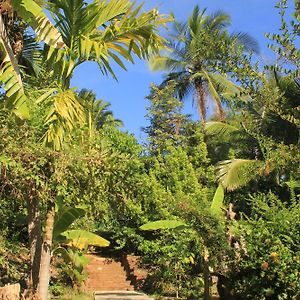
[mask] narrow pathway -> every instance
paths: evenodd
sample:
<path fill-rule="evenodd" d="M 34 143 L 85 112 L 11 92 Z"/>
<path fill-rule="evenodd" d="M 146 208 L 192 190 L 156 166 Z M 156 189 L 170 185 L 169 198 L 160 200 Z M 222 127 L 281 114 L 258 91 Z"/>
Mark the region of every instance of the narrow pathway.
<path fill-rule="evenodd" d="M 99 257 L 94 255 L 86 255 L 90 261 L 85 269 L 88 274 L 88 278 L 85 284 L 85 288 L 87 292 L 93 292 L 95 295 L 95 300 L 151 300 L 153 299 L 142 293 L 135 292 L 133 286 L 126 276 L 126 272 L 120 262 L 110 258 Z"/>
<path fill-rule="evenodd" d="M 100 257 L 93 255 L 87 255 L 90 262 L 86 267 L 86 270 L 88 274 L 88 278 L 86 281 L 86 290 L 90 292 L 101 291 L 133 291 L 134 289 L 130 282 L 126 277 L 126 273 L 120 262 L 109 258 Z"/>

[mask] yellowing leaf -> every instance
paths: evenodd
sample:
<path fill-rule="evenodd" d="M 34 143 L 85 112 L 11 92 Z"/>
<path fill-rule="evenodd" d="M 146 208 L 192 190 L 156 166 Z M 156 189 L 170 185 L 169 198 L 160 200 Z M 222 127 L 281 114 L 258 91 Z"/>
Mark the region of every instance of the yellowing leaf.
<path fill-rule="evenodd" d="M 108 247 L 110 244 L 110 242 L 96 234 L 87 231 L 81 230 L 70 230 L 62 233 L 62 235 L 66 237 L 68 241 L 69 245 L 70 245 L 79 249 L 84 249 L 89 245 L 93 246 L 104 247 Z"/>

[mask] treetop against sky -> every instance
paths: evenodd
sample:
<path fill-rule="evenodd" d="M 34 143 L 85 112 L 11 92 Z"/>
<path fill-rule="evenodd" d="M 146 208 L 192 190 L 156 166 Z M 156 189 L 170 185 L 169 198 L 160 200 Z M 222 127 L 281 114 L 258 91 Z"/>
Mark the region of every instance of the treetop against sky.
<path fill-rule="evenodd" d="M 111 107 L 116 118 L 121 119 L 124 123 L 124 129 L 135 134 L 137 138 L 141 139 L 145 138 L 140 128 L 147 125 L 147 121 L 144 117 L 146 113 L 146 107 L 149 103 L 145 98 L 149 93 L 149 87 L 151 83 L 160 84 L 162 77 L 162 73 L 150 71 L 147 62 L 136 59 L 135 65 L 127 64 L 128 72 L 121 69 L 115 65 L 116 74 L 118 78 L 118 83 L 113 78 L 100 76 L 97 65 L 92 63 L 84 64 L 78 68 L 72 81 L 72 86 L 83 88 L 93 89 L 97 94 L 98 98 L 112 103 Z M 276 33 L 280 25 L 280 19 L 278 11 L 275 7 L 276 1 L 272 0 L 244 0 L 240 1 L 236 0 L 170 0 L 166 1 L 162 0 L 148 0 L 144 2 L 144 9 L 158 8 L 161 13 L 173 13 L 178 21 L 185 21 L 191 14 L 193 9 L 197 4 L 202 9 L 207 7 L 208 14 L 219 9 L 231 15 L 232 21 L 231 31 L 238 31 L 247 32 L 257 40 L 260 46 L 261 53 L 258 55 L 258 59 L 265 63 L 274 61 L 274 55 L 267 47 L 269 40 L 263 36 L 266 32 Z M 196 107 L 192 108 L 189 102 L 185 107 L 185 112 L 190 113 L 197 119 L 198 118 Z M 138 5 L 143 1 L 137 0 Z M 294 2 L 290 1 L 290 6 Z"/>

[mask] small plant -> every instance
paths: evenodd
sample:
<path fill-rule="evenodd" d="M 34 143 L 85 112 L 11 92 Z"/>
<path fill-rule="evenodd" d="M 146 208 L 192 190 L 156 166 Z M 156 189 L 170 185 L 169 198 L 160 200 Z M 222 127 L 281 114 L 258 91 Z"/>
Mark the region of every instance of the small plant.
<path fill-rule="evenodd" d="M 83 207 L 70 207 L 63 205 L 59 198 L 56 207 L 57 212 L 54 225 L 53 235 L 55 247 L 53 254 L 61 258 L 61 262 L 58 265 L 64 275 L 70 280 L 73 287 L 80 287 L 86 278 L 86 275 L 83 268 L 90 262 L 84 255 L 84 250 L 90 245 L 101 247 L 107 247 L 111 243 L 103 238 L 93 233 L 83 230 L 70 229 L 71 225 L 77 220 L 83 216 L 86 212 Z"/>

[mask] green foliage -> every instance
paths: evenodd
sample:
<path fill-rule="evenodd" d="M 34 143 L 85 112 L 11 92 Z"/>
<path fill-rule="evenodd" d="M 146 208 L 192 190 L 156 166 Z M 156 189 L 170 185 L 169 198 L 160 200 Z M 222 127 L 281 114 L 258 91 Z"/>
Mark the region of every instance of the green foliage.
<path fill-rule="evenodd" d="M 49 69 L 53 71 L 55 76 L 65 87 L 69 87 L 71 77 L 75 68 L 82 63 L 86 61 L 96 61 L 102 74 L 110 74 L 116 79 L 114 71 L 111 65 L 112 60 L 121 68 L 126 69 L 123 60 L 134 62 L 134 56 L 141 58 L 147 58 L 151 52 L 157 52 L 163 45 L 163 40 L 157 32 L 159 27 L 170 20 L 159 14 L 157 10 L 142 11 L 142 5 L 136 6 L 128 0 L 114 1 L 98 1 L 91 3 L 87 3 L 82 0 L 77 0 L 71 3 L 64 1 L 53 1 L 49 2 L 49 9 L 53 16 L 56 26 L 61 33 L 65 45 L 64 49 L 45 48 L 45 62 Z"/>
<path fill-rule="evenodd" d="M 247 222 L 241 222 L 239 234 L 245 238 L 245 250 L 242 254 L 240 260 L 234 260 L 228 277 L 230 282 L 230 287 L 237 296 L 237 299 L 296 299 L 300 294 L 300 287 L 298 278 L 300 269 L 299 248 L 297 241 L 299 238 L 299 204 L 289 207 L 281 202 L 274 194 L 267 195 L 257 195 L 251 199 L 253 217 Z"/>
<path fill-rule="evenodd" d="M 197 271 L 199 267 L 199 259 L 198 255 L 201 245 L 199 238 L 194 231 L 188 229 L 177 231 L 172 229 L 171 231 L 167 231 L 163 234 L 160 232 L 149 238 L 139 245 L 139 249 L 143 254 L 143 262 L 152 266 L 149 278 L 148 277 L 145 287 L 149 292 L 170 296 L 188 297 L 201 297 L 203 283 Z"/>
<path fill-rule="evenodd" d="M 189 116 L 181 113 L 183 107 L 183 103 L 174 97 L 175 82 L 169 82 L 165 87 L 159 88 L 155 86 L 152 86 L 150 96 L 147 97 L 151 104 L 147 109 L 149 113 L 145 116 L 150 120 L 150 125 L 144 129 L 148 136 L 150 150 L 154 153 L 160 152 L 163 153 L 168 146 L 176 146 L 181 145 L 185 140 L 186 135 L 185 134 Z"/>
<path fill-rule="evenodd" d="M 115 76 L 111 61 L 125 69 L 123 60 L 133 61 L 134 57 L 148 58 L 151 53 L 160 51 L 164 41 L 158 33 L 159 27 L 169 20 L 154 10 L 144 12 L 129 1 L 45 1 L 45 7 L 53 16 L 55 27 L 51 25 L 41 6 L 28 0 L 14 0 L 13 4 L 25 23 L 34 29 L 38 40 L 44 39 L 43 49 L 33 50 L 44 54 L 44 61 L 36 61 L 40 70 L 37 77 L 19 73 L 18 63 L 11 51 L 11 37 L 5 38 L 5 30 L 1 32 L 2 64 L 0 77 L 5 93 L 1 96 L 0 123 L 0 215 L 1 222 L 0 261 L 1 284 L 27 280 L 28 275 L 27 263 L 20 267 L 20 258 L 29 262 L 29 256 L 23 257 L 17 243 L 28 246 L 26 220 L 29 216 L 27 207 L 32 199 L 37 200 L 41 225 L 46 220 L 48 201 L 56 204 L 56 213 L 53 231 L 55 262 L 60 264 L 61 276 L 53 281 L 53 290 L 60 294 L 59 284 L 65 281 L 79 287 L 85 279 L 84 267 L 88 262 L 83 253 L 89 246 L 104 247 L 142 256 L 143 263 L 149 268 L 150 274 L 145 286 L 149 291 L 171 296 L 199 299 L 203 296 L 203 275 L 207 268 L 220 279 L 219 285 L 220 299 L 228 300 L 229 294 L 236 299 L 292 299 L 299 296 L 299 179 L 299 87 L 297 83 L 298 50 L 294 39 L 298 33 L 298 25 L 292 22 L 293 34 L 289 35 L 286 21 L 282 20 L 282 34 L 270 37 L 279 46 L 274 50 L 291 65 L 289 75 L 277 71 L 287 71 L 287 66 L 259 68 L 253 64 L 254 57 L 245 55 L 247 35 L 229 35 L 227 28 L 231 19 L 221 12 L 209 17 L 197 7 L 184 25 L 175 22 L 176 32 L 167 52 L 156 58 L 156 64 L 172 71 L 162 86 L 151 86 L 148 113 L 149 125 L 145 130 L 150 142 L 145 146 L 140 145 L 134 136 L 118 129 L 120 122 L 114 119 L 106 103 L 98 100 L 92 91 L 70 89 L 70 79 L 76 67 L 86 61 L 97 61 L 101 72 Z M 223 117 L 221 101 L 227 100 L 229 113 L 226 122 L 211 121 L 206 124 L 199 124 L 183 113 L 182 97 L 188 94 L 190 88 L 195 89 L 199 108 L 204 120 L 206 95 L 217 104 L 217 115 Z M 25 120 L 28 99 L 30 99 L 30 119 L 20 122 L 11 115 L 12 111 Z M 28 54 L 37 44 L 32 42 L 23 52 Z M 234 213 L 225 209 L 229 203 L 233 203 Z M 284 1 L 280 1 L 281 16 L 284 17 Z M 209 252 L 208 267 L 203 257 Z M 219 185 L 216 190 L 215 166 Z M 231 83 L 231 77 L 241 86 Z M 224 190 L 233 192 L 224 194 Z"/>
<path fill-rule="evenodd" d="M 28 250 L 22 243 L 22 245 L 16 240 L 8 240 L 3 236 L 1 234 L 0 239 L 0 283 L 1 287 L 7 284 L 13 283 L 17 283 L 26 278 L 30 267 L 28 257 Z M 24 283 L 21 282 L 23 287 Z"/>
<path fill-rule="evenodd" d="M 80 288 L 86 278 L 86 272 L 84 272 L 84 266 L 86 266 L 89 262 L 89 261 L 84 254 L 76 248 L 70 247 L 66 249 L 62 247 L 58 247 L 57 249 L 56 247 L 54 254 L 61 257 L 64 260 L 59 264 L 58 265 L 59 269 L 63 272 L 63 276 L 66 277 L 71 280 L 72 287 L 76 287 Z"/>
<path fill-rule="evenodd" d="M 42 41 L 55 48 L 60 48 L 64 46 L 64 43 L 61 35 L 58 31 L 52 24 L 47 16 L 41 7 L 35 1 L 31 0 L 13 0 L 12 3 L 13 7 L 17 12 L 19 16 L 23 18 L 26 23 L 27 21 L 35 31 L 39 40 Z"/>
<path fill-rule="evenodd" d="M 278 56 L 281 62 L 281 64 L 275 68 L 279 71 L 282 72 L 290 73 L 291 64 L 296 67 L 295 72 L 299 75 L 299 70 L 296 69 L 299 68 L 300 54 L 299 48 L 297 48 L 297 44 L 299 41 L 299 5 L 297 1 L 294 1 L 294 12 L 289 20 L 287 22 L 286 13 L 286 9 L 289 4 L 287 0 L 278 0 L 276 6 L 279 10 L 279 13 L 281 21 L 280 34 L 266 34 L 272 43 L 269 44 L 269 46 Z"/>

